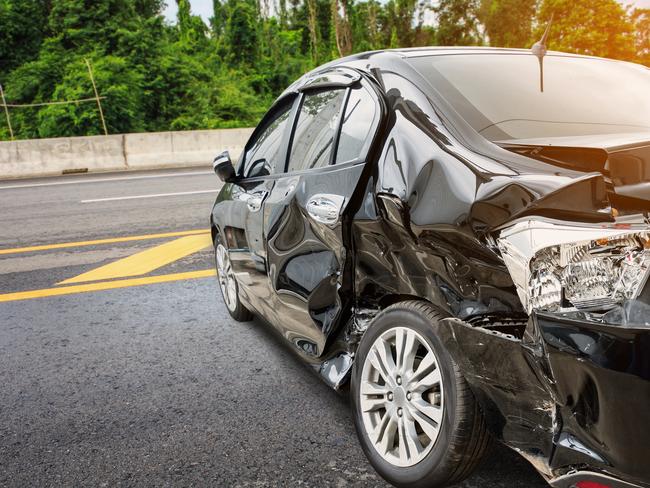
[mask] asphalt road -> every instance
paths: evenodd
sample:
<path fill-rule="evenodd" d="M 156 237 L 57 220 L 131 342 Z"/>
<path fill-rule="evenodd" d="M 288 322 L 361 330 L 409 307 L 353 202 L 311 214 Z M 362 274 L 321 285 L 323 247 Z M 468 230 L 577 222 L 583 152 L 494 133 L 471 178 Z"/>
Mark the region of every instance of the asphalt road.
<path fill-rule="evenodd" d="M 187 253 L 200 245 L 219 182 L 207 169 L 72 176 L 39 180 L 0 182 L 0 451 L 0 485 L 5 486 L 330 486 L 384 486 L 367 462 L 356 440 L 347 399 L 329 389 L 306 367 L 301 364 L 263 322 L 233 323 L 223 306 L 214 277 L 203 275 L 213 267 L 210 247 Z M 547 487 L 531 466 L 509 449 L 496 445 L 476 474 L 461 487 Z M 141 281 L 128 274 L 138 267 L 128 256 L 147 252 L 149 269 Z M 59 284 L 83 274 L 80 285 Z M 99 289 L 91 292 L 85 281 L 99 282 Z M 178 258 L 167 263 L 163 256 L 171 251 Z M 51 248 L 56 243 L 77 243 L 67 247 Z M 173 252 L 163 245 L 176 240 Z M 138 240 L 118 240 L 137 235 Z"/>

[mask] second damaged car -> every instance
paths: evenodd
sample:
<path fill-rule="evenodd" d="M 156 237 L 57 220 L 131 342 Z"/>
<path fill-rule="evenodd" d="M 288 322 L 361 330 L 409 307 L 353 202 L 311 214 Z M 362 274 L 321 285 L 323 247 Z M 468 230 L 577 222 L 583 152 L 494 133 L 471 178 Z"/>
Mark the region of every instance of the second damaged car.
<path fill-rule="evenodd" d="M 226 152 L 215 160 L 215 170 L 225 182 L 211 214 L 218 278 L 226 307 L 236 320 L 247 320 L 256 313 L 277 329 L 291 347 L 335 389 L 349 388 L 356 427 L 362 447 L 378 474 L 399 487 L 441 487 L 456 483 L 470 474 L 493 437 L 528 458 L 552 486 L 586 488 L 650 486 L 650 241 L 650 70 L 634 64 L 552 52 L 496 49 L 429 48 L 365 53 L 336 61 L 305 75 L 283 93 L 253 133 L 235 167 Z"/>

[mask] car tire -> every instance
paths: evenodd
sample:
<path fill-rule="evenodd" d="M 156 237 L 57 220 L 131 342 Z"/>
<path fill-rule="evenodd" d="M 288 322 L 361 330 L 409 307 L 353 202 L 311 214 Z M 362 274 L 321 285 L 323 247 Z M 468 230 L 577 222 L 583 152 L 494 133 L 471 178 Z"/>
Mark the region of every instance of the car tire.
<path fill-rule="evenodd" d="M 218 233 L 214 240 L 215 264 L 219 288 L 226 308 L 233 319 L 240 322 L 252 321 L 253 315 L 241 302 L 239 296 L 239 286 L 231 267 L 228 250 Z"/>
<path fill-rule="evenodd" d="M 356 430 L 362 447 L 371 464 L 384 479 L 398 487 L 442 487 L 457 483 L 469 476 L 479 463 L 490 441 L 484 418 L 467 383 L 436 333 L 439 322 L 445 316 L 427 302 L 407 301 L 390 306 L 380 313 L 370 324 L 359 345 L 351 379 L 352 406 Z M 394 372 L 389 371 L 391 359 Z"/>

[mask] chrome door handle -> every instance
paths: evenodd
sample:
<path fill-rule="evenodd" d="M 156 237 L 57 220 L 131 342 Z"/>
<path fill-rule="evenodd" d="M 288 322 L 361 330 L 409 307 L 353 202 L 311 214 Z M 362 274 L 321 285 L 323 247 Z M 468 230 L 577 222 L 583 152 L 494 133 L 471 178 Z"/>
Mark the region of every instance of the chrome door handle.
<path fill-rule="evenodd" d="M 326 224 L 333 224 L 337 222 L 342 208 L 346 198 L 340 195 L 326 194 L 318 194 L 312 196 L 307 203 L 306 208 L 309 215 L 318 222 Z"/>

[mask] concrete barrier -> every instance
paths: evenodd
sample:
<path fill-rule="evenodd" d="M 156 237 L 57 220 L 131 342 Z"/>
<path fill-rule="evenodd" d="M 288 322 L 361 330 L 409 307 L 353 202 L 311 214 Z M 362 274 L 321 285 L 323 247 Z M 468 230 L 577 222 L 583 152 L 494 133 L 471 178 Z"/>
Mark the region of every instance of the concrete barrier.
<path fill-rule="evenodd" d="M 224 150 L 229 150 L 233 159 L 238 158 L 253 129 L 249 128 L 132 134 L 0 142 L 0 179 L 19 178 L 62 174 L 63 172 L 84 171 L 93 172 L 209 165 L 216 154 Z"/>

